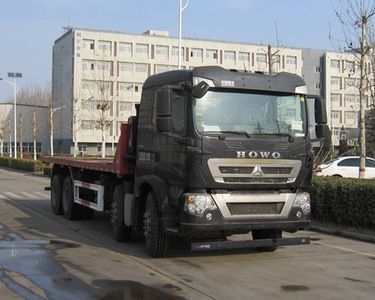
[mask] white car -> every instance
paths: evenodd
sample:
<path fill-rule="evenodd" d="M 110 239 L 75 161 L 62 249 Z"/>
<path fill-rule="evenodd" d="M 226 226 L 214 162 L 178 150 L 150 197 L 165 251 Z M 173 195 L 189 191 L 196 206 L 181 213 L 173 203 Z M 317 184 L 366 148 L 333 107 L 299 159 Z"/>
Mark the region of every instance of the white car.
<path fill-rule="evenodd" d="M 318 165 L 314 170 L 314 175 L 321 176 L 337 176 L 351 178 L 359 178 L 359 168 L 360 160 L 359 156 L 347 156 L 345 157 L 341 157 L 337 159 L 331 160 L 325 163 Z M 370 158 L 366 158 L 365 178 L 375 178 L 375 159 Z"/>

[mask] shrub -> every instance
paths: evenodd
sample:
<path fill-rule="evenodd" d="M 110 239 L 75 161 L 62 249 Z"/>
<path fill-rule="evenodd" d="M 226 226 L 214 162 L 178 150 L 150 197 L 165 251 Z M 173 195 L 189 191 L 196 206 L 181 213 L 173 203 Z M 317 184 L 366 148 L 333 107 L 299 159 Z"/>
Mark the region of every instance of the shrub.
<path fill-rule="evenodd" d="M 35 172 L 42 171 L 43 165 L 43 163 L 39 161 L 30 160 L 26 159 L 17 159 L 6 157 L 0 157 L 0 166 L 21 170 L 32 172 Z"/>
<path fill-rule="evenodd" d="M 315 177 L 310 191 L 312 206 L 312 219 L 318 221 L 359 228 L 375 230 L 375 181 L 370 179 L 354 179 L 335 177 Z"/>

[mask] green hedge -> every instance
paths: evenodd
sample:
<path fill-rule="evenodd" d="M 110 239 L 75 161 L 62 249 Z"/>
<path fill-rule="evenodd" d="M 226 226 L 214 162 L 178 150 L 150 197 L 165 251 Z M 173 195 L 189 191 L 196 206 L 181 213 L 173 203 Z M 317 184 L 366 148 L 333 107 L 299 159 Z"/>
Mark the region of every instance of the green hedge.
<path fill-rule="evenodd" d="M 312 219 L 318 221 L 359 228 L 375 230 L 375 180 L 354 179 L 335 177 L 315 177 L 310 191 L 312 207 Z"/>
<path fill-rule="evenodd" d="M 21 170 L 32 172 L 35 172 L 42 171 L 43 167 L 43 163 L 39 161 L 37 161 L 26 159 L 17 159 L 5 157 L 0 157 L 0 166 Z"/>

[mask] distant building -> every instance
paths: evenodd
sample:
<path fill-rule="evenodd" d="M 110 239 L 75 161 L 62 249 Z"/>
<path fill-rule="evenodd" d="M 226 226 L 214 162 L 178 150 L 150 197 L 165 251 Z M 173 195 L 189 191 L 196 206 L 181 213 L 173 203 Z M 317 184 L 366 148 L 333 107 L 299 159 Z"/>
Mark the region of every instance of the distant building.
<path fill-rule="evenodd" d="M 53 48 L 53 107 L 66 107 L 56 114 L 56 122 L 63 125 L 55 131 L 55 152 L 72 153 L 74 140 L 78 141 L 79 151 L 94 155 L 98 155 L 101 151 L 101 132 L 98 128 L 98 119 L 104 117 L 109 125 L 105 132 L 106 152 L 110 155 L 118 139 L 120 123 L 126 122 L 129 116 L 135 113 L 135 108 L 134 104 L 139 103 L 143 84 L 147 76 L 178 68 L 178 41 L 176 37 L 169 37 L 168 32 L 151 30 L 141 34 L 131 34 L 119 32 L 72 28 L 55 41 Z M 184 38 L 182 42 L 182 68 L 187 69 L 203 65 L 218 65 L 228 69 L 268 72 L 267 45 L 261 45 L 198 39 Z M 302 75 L 302 54 L 300 49 L 281 47 L 274 47 L 270 49 L 273 56 L 272 68 L 274 73 L 283 71 Z M 98 104 L 107 103 L 106 110 L 97 110 Z"/>
<path fill-rule="evenodd" d="M 37 105 L 17 104 L 17 151 L 18 157 L 21 150 L 21 141 L 22 143 L 22 150 L 24 154 L 33 154 L 34 149 L 33 146 L 33 128 L 35 128 L 35 135 L 37 143 L 37 154 L 49 152 L 49 106 Z M 0 132 L 3 137 L 3 147 L 4 155 L 9 156 L 10 152 L 14 153 L 14 109 L 13 102 L 0 102 Z M 35 111 L 35 127 L 33 125 L 33 117 Z M 10 145 L 12 145 L 12 149 L 10 151 Z"/>

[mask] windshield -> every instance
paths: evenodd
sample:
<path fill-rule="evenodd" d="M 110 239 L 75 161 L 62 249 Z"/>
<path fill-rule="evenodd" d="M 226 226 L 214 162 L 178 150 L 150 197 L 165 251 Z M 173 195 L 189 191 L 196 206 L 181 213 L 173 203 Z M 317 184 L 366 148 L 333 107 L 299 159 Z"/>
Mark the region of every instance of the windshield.
<path fill-rule="evenodd" d="M 247 93 L 212 91 L 208 91 L 205 96 L 199 99 L 194 98 L 193 103 L 194 120 L 197 130 L 202 134 L 230 132 L 236 132 L 250 134 L 284 134 L 299 137 L 305 136 L 305 97 L 300 95 L 276 95 Z"/>

